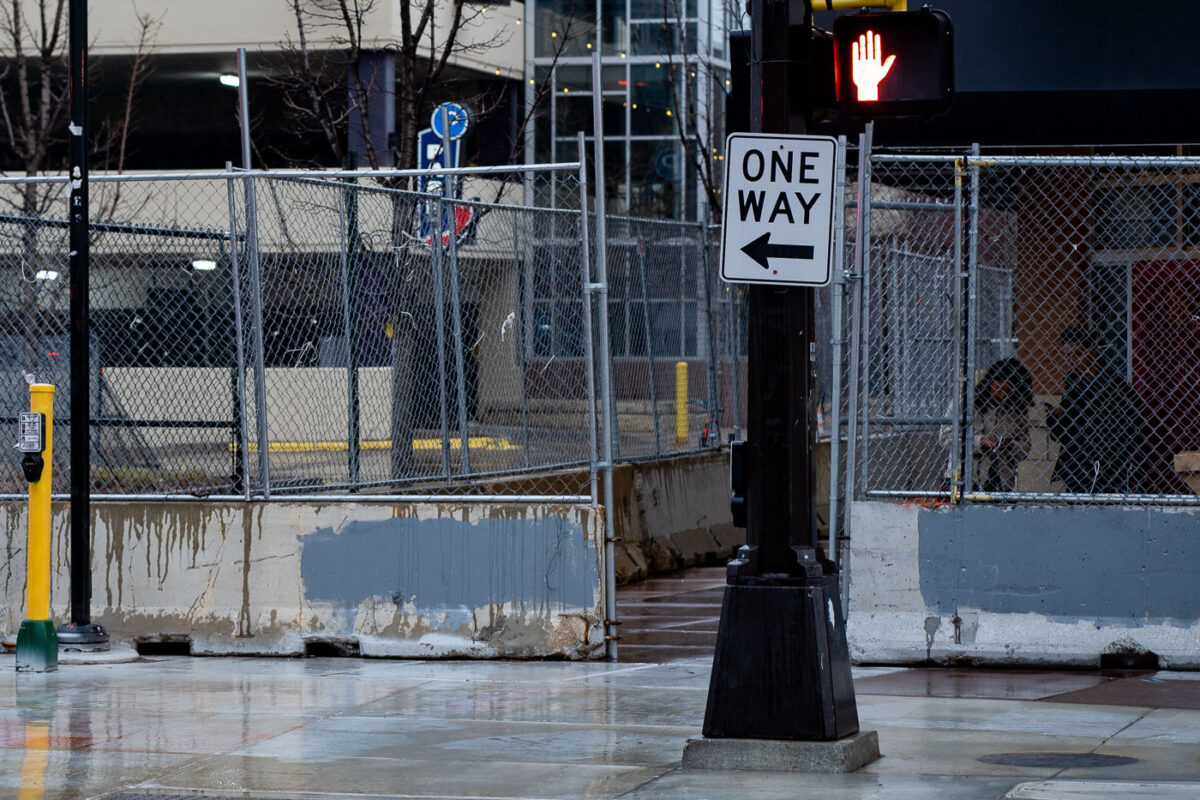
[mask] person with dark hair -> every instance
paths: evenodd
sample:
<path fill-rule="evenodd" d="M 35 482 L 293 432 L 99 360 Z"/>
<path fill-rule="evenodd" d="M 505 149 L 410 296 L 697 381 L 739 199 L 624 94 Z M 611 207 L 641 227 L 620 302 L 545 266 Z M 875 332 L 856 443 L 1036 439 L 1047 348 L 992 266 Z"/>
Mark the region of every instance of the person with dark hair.
<path fill-rule="evenodd" d="M 1027 456 L 1030 450 L 1029 411 L 1033 404 L 1032 380 L 1029 370 L 1016 358 L 1004 358 L 992 364 L 978 383 L 975 390 L 974 443 L 975 484 L 980 490 L 988 492 L 1009 492 L 1014 490 L 1018 466 Z"/>
<path fill-rule="evenodd" d="M 1033 404 L 1032 379 L 1029 371 L 1016 357 L 997 360 L 986 371 L 975 387 L 972 443 L 973 451 L 974 476 L 970 489 L 989 492 L 1012 492 L 1015 487 L 1018 467 L 1030 451 L 1029 411 Z M 938 438 L 943 446 L 949 448 L 955 446 L 951 426 L 942 426 Z M 947 466 L 943 489 L 948 489 L 955 479 L 951 470 L 952 456 Z"/>
<path fill-rule="evenodd" d="M 1094 494 L 1135 492 L 1136 458 L 1145 435 L 1145 425 L 1139 398 L 1129 383 L 1100 360 L 1103 343 L 1097 332 L 1087 328 L 1069 326 L 1060 335 L 1069 369 L 1063 380 L 1064 386 L 1060 406 L 1047 406 L 1047 433 L 1061 445 L 1051 480 L 1061 480 L 1068 493 Z"/>

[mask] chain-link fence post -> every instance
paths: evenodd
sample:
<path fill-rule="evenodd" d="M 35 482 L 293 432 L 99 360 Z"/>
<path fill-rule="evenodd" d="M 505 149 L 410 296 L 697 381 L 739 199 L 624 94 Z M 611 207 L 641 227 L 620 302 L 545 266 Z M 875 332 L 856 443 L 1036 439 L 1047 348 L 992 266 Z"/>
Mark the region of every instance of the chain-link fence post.
<path fill-rule="evenodd" d="M 230 177 L 226 182 L 229 219 L 229 247 L 232 287 L 231 285 L 235 340 L 235 359 L 231 378 L 232 412 L 234 427 L 235 464 L 233 486 L 234 493 L 242 493 L 245 500 L 249 502 L 251 494 L 249 475 L 249 451 L 246 420 L 246 366 L 242 303 L 239 248 L 236 206 L 235 181 Z M 226 173 L 232 173 L 232 162 L 226 162 Z"/>
<path fill-rule="evenodd" d="M 247 228 L 246 247 L 248 264 L 250 272 L 250 285 L 252 312 L 253 359 L 255 367 L 256 436 L 258 443 L 258 461 L 260 489 L 265 500 L 270 498 L 270 473 L 269 460 L 270 440 L 269 436 L 264 346 L 263 297 L 259 248 L 256 191 L 256 179 L 248 174 L 245 179 Z"/>
<path fill-rule="evenodd" d="M 950 410 L 950 442 L 947 470 L 947 480 L 952 502 L 957 502 L 967 484 L 964 471 L 965 465 L 961 435 L 964 423 L 965 393 L 969 379 L 965 365 L 963 336 L 963 297 L 967 293 L 964 260 L 963 158 L 956 158 L 954 162 L 954 203 L 953 278 L 951 282 L 954 336 L 950 350 L 951 363 L 947 365 L 952 377 L 952 392 Z"/>
<path fill-rule="evenodd" d="M 613 484 L 613 451 L 617 433 L 615 429 L 616 415 L 613 401 L 614 389 L 612 378 L 612 352 L 609 333 L 606 219 L 606 209 L 601 70 L 599 53 L 594 53 L 592 59 L 594 146 L 596 241 L 596 292 L 599 304 L 599 336 L 601 392 L 604 399 L 603 417 L 605 432 L 604 440 L 605 568 L 605 630 L 606 656 L 615 662 L 618 656 L 617 640 L 618 636 L 615 576 L 615 492 Z M 580 195 L 581 205 L 586 206 L 586 196 Z M 584 160 L 582 152 L 579 160 Z"/>
<path fill-rule="evenodd" d="M 425 202 L 422 196 L 414 196 L 405 204 L 401 192 L 392 192 L 388 198 L 387 240 L 389 245 L 387 262 L 391 271 L 388 283 L 394 288 L 389 295 L 390 308 L 386 311 L 390 333 L 387 349 L 388 387 L 390 414 L 387 427 L 391 444 L 388 475 L 394 480 L 406 478 L 415 471 L 415 455 L 413 447 L 414 409 L 413 373 L 414 341 L 417 334 L 413 283 L 404 273 L 406 265 L 404 242 L 407 236 L 407 218 L 405 212 Z"/>
<path fill-rule="evenodd" d="M 465 353 L 463 335 L 459 266 L 457 255 L 457 207 L 453 201 L 456 195 L 455 176 L 445 175 L 442 186 L 442 196 L 451 204 L 447 229 L 447 251 L 449 259 L 452 326 L 454 345 L 457 417 L 460 449 L 460 462 L 463 476 L 471 474 L 468 419 L 466 398 Z M 443 163 L 448 165 L 452 142 L 448 106 L 441 106 Z"/>
<path fill-rule="evenodd" d="M 584 131 L 578 131 L 577 142 L 580 164 L 579 178 L 580 186 L 580 227 L 583 246 L 581 250 L 581 269 L 585 360 L 587 365 L 585 377 L 589 428 L 589 474 L 593 508 L 598 504 L 598 464 L 599 460 L 597 406 L 595 370 L 596 351 L 593 334 L 593 308 L 592 297 L 597 285 L 593 283 L 590 256 L 590 237 L 587 202 L 587 165 L 584 156 L 586 144 Z"/>
<path fill-rule="evenodd" d="M 842 368 L 844 355 L 843 324 L 843 310 L 846 278 L 845 257 L 846 137 L 838 136 L 835 168 L 833 262 L 831 296 L 831 354 L 832 368 L 830 413 L 829 417 L 830 449 L 828 522 L 829 558 L 836 564 L 840 563 L 839 552 L 840 516 L 841 422 Z"/>
<path fill-rule="evenodd" d="M 649 307 L 650 304 L 645 260 L 646 248 L 646 239 L 638 236 L 637 249 L 638 274 L 642 299 L 641 307 L 642 311 L 644 342 L 646 353 L 649 398 L 654 439 L 654 452 L 657 457 L 661 455 L 660 429 L 655 376 L 655 359 Z"/>
<path fill-rule="evenodd" d="M 964 456 L 963 479 L 964 491 L 975 491 L 974 439 L 975 435 L 975 390 L 977 367 L 976 341 L 978 328 L 979 236 L 980 173 L 979 158 L 980 146 L 976 143 L 971 146 L 971 161 L 968 171 L 970 183 L 970 197 L 968 211 L 967 270 L 968 297 L 966 326 L 966 406 L 967 412 L 964 416 Z"/>
<path fill-rule="evenodd" d="M 447 388 L 445 288 L 442 241 L 441 231 L 444 219 L 445 205 L 443 200 L 444 188 L 442 192 L 434 196 L 432 203 L 434 212 L 430 219 L 430 240 L 433 270 L 436 331 L 438 387 L 438 408 L 441 443 L 442 477 L 448 481 L 451 475 Z M 443 186 L 447 176 L 442 174 Z"/>
<path fill-rule="evenodd" d="M 530 467 L 530 438 L 527 376 L 526 372 L 527 360 L 525 338 L 522 322 L 525 318 L 523 298 L 523 292 L 529 285 L 530 278 L 529 271 L 531 261 L 529 244 L 525 240 L 531 237 L 522 236 L 522 214 L 513 211 L 512 218 L 514 285 L 514 298 L 513 335 L 517 367 L 519 372 L 520 412 L 524 462 L 526 467 Z M 593 500 L 595 497 L 595 469 L 593 460 L 592 472 Z M 586 235 L 586 207 L 583 207 L 584 229 Z M 587 251 L 586 244 L 583 250 L 583 258 L 586 265 Z M 595 430 L 593 421 L 592 434 L 594 440 Z M 585 165 L 581 165 L 581 170 L 586 170 Z M 584 235 L 584 242 L 588 241 Z"/>
<path fill-rule="evenodd" d="M 718 446 L 721 441 L 720 415 L 718 385 L 718 354 L 716 343 L 712 297 L 712 286 L 715 276 L 707 243 L 707 233 L 710 222 L 710 208 L 706 205 L 703 211 L 701 220 L 697 224 L 696 240 L 700 251 L 702 273 L 700 282 L 703 295 L 701 299 L 702 320 L 700 332 L 704 336 L 699 348 L 705 357 L 706 365 L 708 438 L 704 444 L 709 447 L 714 440 Z"/>
<path fill-rule="evenodd" d="M 865 415 L 867 405 L 865 401 L 864 376 L 867 366 L 868 328 L 865 322 L 865 274 L 869 260 L 869 223 L 871 188 L 871 153 L 874 122 L 868 122 L 858 140 L 858 182 L 856 196 L 856 218 L 853 287 L 851 302 L 851 343 L 848 364 L 848 422 L 844 493 L 847 504 L 857 497 L 857 459 L 863 455 L 859 432 L 860 410 Z M 850 522 L 851 516 L 847 513 L 842 532 L 847 536 L 852 535 Z"/>
<path fill-rule="evenodd" d="M 339 192 L 339 232 L 341 236 L 340 260 L 341 273 L 343 337 L 346 341 L 347 416 L 348 483 L 354 489 L 360 482 L 359 460 L 360 456 L 360 405 L 357 363 L 356 333 L 359 326 L 356 317 L 357 302 L 358 205 L 356 192 L 349 187 Z M 349 156 L 349 165 L 352 170 L 357 163 L 353 151 Z M 354 178 L 347 178 L 348 185 L 354 182 Z"/>

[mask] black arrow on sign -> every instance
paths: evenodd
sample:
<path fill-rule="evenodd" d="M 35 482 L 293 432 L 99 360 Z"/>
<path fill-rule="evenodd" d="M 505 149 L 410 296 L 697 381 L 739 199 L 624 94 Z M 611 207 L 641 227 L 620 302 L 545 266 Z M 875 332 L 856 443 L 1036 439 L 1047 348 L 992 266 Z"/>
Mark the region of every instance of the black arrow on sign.
<path fill-rule="evenodd" d="M 814 256 L 814 248 L 809 245 L 802 245 L 770 244 L 770 233 L 769 231 L 741 248 L 744 253 L 765 269 L 770 269 L 768 258 L 776 258 L 812 260 Z"/>

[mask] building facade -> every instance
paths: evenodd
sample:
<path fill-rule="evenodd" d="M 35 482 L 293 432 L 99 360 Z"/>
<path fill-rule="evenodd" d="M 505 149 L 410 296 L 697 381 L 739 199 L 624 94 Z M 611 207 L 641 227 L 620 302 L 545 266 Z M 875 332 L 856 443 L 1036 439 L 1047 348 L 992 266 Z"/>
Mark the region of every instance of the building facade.
<path fill-rule="evenodd" d="M 589 149 L 594 142 L 592 57 L 600 54 L 606 197 L 608 213 L 667 219 L 699 219 L 708 211 L 709 199 L 703 184 L 719 174 L 724 143 L 724 105 L 729 83 L 727 36 L 734 12 L 721 0 L 530 0 L 526 4 L 526 109 L 530 108 L 540 93 L 546 98 L 524 152 L 526 163 L 578 159 L 577 133 L 583 130 Z"/>

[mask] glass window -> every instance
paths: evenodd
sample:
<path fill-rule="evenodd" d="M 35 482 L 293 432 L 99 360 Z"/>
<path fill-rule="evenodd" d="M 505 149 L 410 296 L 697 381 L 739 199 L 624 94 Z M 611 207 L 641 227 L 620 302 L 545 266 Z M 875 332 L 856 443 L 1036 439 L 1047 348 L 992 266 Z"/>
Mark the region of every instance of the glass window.
<path fill-rule="evenodd" d="M 548 253 L 544 253 L 534 266 L 534 277 L 533 286 L 534 296 L 538 298 L 553 298 L 553 264 Z"/>
<path fill-rule="evenodd" d="M 620 356 L 628 354 L 628 345 L 626 341 L 626 304 L 622 302 L 609 302 L 609 337 L 613 355 Z"/>
<path fill-rule="evenodd" d="M 651 17 L 647 20 L 634 22 L 630 26 L 630 52 L 635 55 L 653 55 L 679 52 L 679 44 L 678 27 L 674 23 L 669 24 L 662 19 L 660 11 L 658 18 Z"/>
<path fill-rule="evenodd" d="M 602 51 L 604 55 L 618 54 L 628 51 L 628 38 L 629 34 L 625 0 L 601 0 L 602 26 Z"/>
<path fill-rule="evenodd" d="M 682 355 L 681 344 L 681 319 L 682 309 L 680 303 L 667 301 L 651 301 L 649 306 L 653 349 L 656 356 L 661 355 Z"/>
<path fill-rule="evenodd" d="M 621 61 L 620 63 L 604 65 L 602 68 L 602 92 L 606 94 L 611 93 L 616 93 L 625 94 L 627 87 L 627 74 L 625 61 Z"/>
<path fill-rule="evenodd" d="M 612 142 L 606 141 L 604 147 L 604 153 L 606 181 L 606 191 L 607 213 L 612 214 L 628 214 L 628 207 L 626 201 L 626 192 L 627 188 L 625 150 L 624 142 L 620 141 Z"/>
<path fill-rule="evenodd" d="M 663 139 L 650 141 L 636 141 L 631 143 L 630 170 L 631 192 L 631 213 L 637 216 L 664 218 L 678 218 L 678 175 L 683 162 L 677 140 Z"/>
<path fill-rule="evenodd" d="M 577 136 L 574 135 L 570 136 L 561 136 L 556 146 L 558 160 L 561 162 L 569 162 L 577 160 L 578 154 L 578 143 Z M 566 207 L 578 207 L 578 201 Z M 565 207 L 561 205 L 557 207 Z"/>
<path fill-rule="evenodd" d="M 545 302 L 534 303 L 532 316 L 533 338 L 533 355 L 542 357 L 552 355 L 552 324 L 551 303 Z"/>
<path fill-rule="evenodd" d="M 560 356 L 577 357 L 583 356 L 582 317 L 581 300 L 577 299 L 573 302 L 567 301 L 556 304 L 555 354 Z M 575 283 L 576 294 L 580 291 L 578 279 Z"/>
<path fill-rule="evenodd" d="M 536 8 L 535 55 L 541 57 L 551 57 L 560 52 L 564 56 L 587 55 L 590 51 L 588 43 L 594 44 L 596 35 L 595 14 L 595 4 L 589 0 L 538 0 Z"/>
<path fill-rule="evenodd" d="M 560 94 L 573 92 L 592 92 L 592 74 L 591 67 L 586 65 L 573 65 L 567 66 L 561 65 L 556 68 L 555 79 L 555 91 Z"/>
<path fill-rule="evenodd" d="M 630 302 L 628 306 L 629 332 L 629 342 L 628 355 L 633 356 L 647 356 L 646 330 L 643 304 L 639 302 Z M 655 355 L 663 355 L 662 351 L 657 351 Z"/>
<path fill-rule="evenodd" d="M 586 95 L 561 95 L 556 98 L 555 111 L 556 135 L 563 139 L 569 139 L 573 141 L 577 138 L 577 132 L 582 131 L 591 136 L 593 130 L 592 115 L 592 97 L 590 93 Z M 558 158 L 565 161 L 560 144 Z"/>
<path fill-rule="evenodd" d="M 698 356 L 698 336 L 697 303 L 685 303 L 683 307 L 684 317 L 684 324 L 683 328 L 684 336 L 685 356 Z"/>
<path fill-rule="evenodd" d="M 638 65 L 631 69 L 630 101 L 631 105 L 630 122 L 631 133 L 635 135 L 674 135 L 676 131 L 675 123 L 676 105 L 673 101 L 671 79 L 679 70 L 663 62 L 658 68 L 654 65 Z"/>

